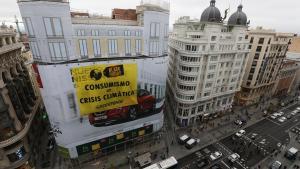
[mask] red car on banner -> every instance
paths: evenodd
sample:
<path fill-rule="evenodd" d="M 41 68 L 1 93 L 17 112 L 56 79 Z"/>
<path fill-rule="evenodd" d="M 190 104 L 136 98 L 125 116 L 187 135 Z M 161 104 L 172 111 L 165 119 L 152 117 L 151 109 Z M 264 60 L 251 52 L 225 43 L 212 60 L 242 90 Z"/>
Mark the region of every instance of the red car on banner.
<path fill-rule="evenodd" d="M 109 110 L 101 112 L 89 114 L 89 120 L 90 124 L 96 127 L 106 126 L 108 125 L 117 124 L 121 122 L 128 121 L 132 121 L 138 118 L 139 117 L 143 116 L 143 117 L 148 115 L 155 114 L 155 108 L 156 100 L 154 96 L 149 92 L 147 90 L 141 89 L 139 90 L 138 91 L 138 95 L 137 99 L 138 103 L 137 105 L 127 106 Z"/>

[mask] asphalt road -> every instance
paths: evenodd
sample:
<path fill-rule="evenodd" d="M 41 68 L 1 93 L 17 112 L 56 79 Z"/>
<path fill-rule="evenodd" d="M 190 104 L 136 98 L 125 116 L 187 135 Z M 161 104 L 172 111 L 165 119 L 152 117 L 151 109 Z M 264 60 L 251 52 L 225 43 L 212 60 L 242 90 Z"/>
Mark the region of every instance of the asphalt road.
<path fill-rule="evenodd" d="M 223 139 L 216 143 L 210 145 L 200 150 L 190 154 L 181 159 L 178 160 L 179 164 L 177 168 L 180 169 L 197 169 L 201 168 L 206 169 L 213 168 L 213 166 L 219 166 L 214 169 L 220 168 L 229 169 L 233 167 L 240 169 L 245 169 L 250 168 L 255 165 L 269 155 L 274 151 L 289 142 L 289 136 L 287 131 L 298 124 L 300 120 L 300 113 L 299 113 L 286 121 L 282 123 L 276 119 L 272 119 L 268 117 L 244 129 L 246 132 L 246 134 L 240 137 L 235 136 L 235 134 L 229 136 Z M 212 162 L 209 158 L 209 155 L 215 151 L 219 151 L 223 154 L 221 158 Z M 285 117 L 298 107 L 300 107 L 300 104 L 291 106 L 282 110 L 284 113 Z M 241 157 L 238 161 L 232 163 L 228 160 L 228 156 L 234 153 L 238 153 Z M 206 165 L 202 167 L 198 167 L 197 164 L 201 163 L 203 160 Z M 255 137 L 252 136 L 254 132 Z"/>

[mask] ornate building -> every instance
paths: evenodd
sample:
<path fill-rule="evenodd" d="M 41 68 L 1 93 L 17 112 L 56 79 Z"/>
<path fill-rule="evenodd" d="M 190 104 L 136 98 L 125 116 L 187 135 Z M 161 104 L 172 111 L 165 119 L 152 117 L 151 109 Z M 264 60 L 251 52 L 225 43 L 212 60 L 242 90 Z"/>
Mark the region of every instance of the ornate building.
<path fill-rule="evenodd" d="M 258 28 L 248 31 L 247 34 L 248 39 L 250 39 L 250 43 L 249 48 L 250 50 L 248 62 L 246 66 L 245 74 L 243 79 L 241 91 L 236 95 L 237 102 L 241 105 L 247 105 L 256 103 L 260 101 L 263 101 L 272 96 L 274 93 L 265 91 L 273 91 L 275 86 L 276 81 L 279 77 L 279 72 L 285 58 L 291 39 L 295 34 L 289 33 L 278 33 L 274 30 L 268 30 L 258 27 Z"/>
<path fill-rule="evenodd" d="M 175 113 L 177 123 L 181 126 L 191 125 L 198 120 L 200 121 L 211 116 L 215 116 L 230 109 L 235 93 L 240 90 L 241 81 L 247 59 L 249 41 L 245 37 L 248 26 L 246 14 L 242 10 L 241 4 L 237 11 L 231 15 L 227 23 L 224 21 L 227 15 L 227 10 L 223 19 L 219 10 L 215 5 L 215 0 L 211 0 L 210 5 L 202 14 L 200 20 L 190 20 L 189 17 L 181 17 L 174 25 L 174 30 L 170 36 L 169 41 L 169 54 L 170 58 L 168 76 L 168 87 L 167 94 L 170 111 Z"/>
<path fill-rule="evenodd" d="M 41 100 L 34 91 L 29 73 L 25 64 L 25 60 L 22 56 L 22 44 L 16 38 L 16 33 L 13 28 L 2 25 L 0 28 L 0 169 L 26 168 L 30 168 L 34 166 L 37 159 L 33 154 L 36 154 L 39 150 L 37 147 L 38 143 L 33 139 L 38 137 L 38 131 L 40 131 L 38 125 L 33 125 L 33 123 L 37 124 L 39 122 L 36 115 L 41 108 Z"/>

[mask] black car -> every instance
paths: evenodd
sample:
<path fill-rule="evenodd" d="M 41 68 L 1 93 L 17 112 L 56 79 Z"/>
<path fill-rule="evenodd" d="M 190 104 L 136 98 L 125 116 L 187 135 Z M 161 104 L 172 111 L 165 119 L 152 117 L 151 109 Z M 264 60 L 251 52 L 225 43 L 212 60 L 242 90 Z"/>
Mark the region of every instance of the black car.
<path fill-rule="evenodd" d="M 211 167 L 209 168 L 212 169 L 222 169 L 222 167 L 220 165 L 216 164 Z"/>
<path fill-rule="evenodd" d="M 206 167 L 209 163 L 210 162 L 206 159 L 200 159 L 202 160 L 198 160 L 197 163 L 197 167 L 200 169 Z"/>

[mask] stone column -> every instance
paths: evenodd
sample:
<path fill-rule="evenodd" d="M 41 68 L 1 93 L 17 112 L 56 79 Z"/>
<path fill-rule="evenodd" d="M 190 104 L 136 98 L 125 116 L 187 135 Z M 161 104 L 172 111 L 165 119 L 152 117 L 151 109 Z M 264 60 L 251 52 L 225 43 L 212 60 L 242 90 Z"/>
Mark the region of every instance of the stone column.
<path fill-rule="evenodd" d="M 14 125 L 17 131 L 20 131 L 22 129 L 22 125 L 18 118 L 17 117 L 16 113 L 13 107 L 13 105 L 9 97 L 7 88 L 5 86 L 1 91 L 0 89 L 0 94 L 1 94 L 5 103 L 8 104 L 9 108 L 8 107 L 9 114 L 12 119 L 14 119 Z"/>

